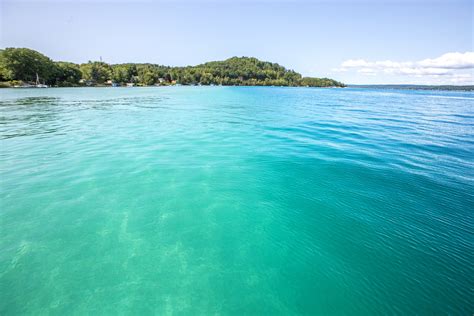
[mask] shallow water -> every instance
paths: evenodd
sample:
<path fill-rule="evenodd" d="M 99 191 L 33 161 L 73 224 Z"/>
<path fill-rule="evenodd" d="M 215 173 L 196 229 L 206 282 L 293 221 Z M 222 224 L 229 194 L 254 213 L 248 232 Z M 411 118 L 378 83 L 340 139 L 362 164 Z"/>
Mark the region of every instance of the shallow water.
<path fill-rule="evenodd" d="M 0 315 L 35 314 L 222 314 L 443 314 L 470 315 L 474 310 L 474 254 L 474 93 L 388 90 L 239 87 L 168 87 L 146 88 L 0 89 L 0 208 Z"/>

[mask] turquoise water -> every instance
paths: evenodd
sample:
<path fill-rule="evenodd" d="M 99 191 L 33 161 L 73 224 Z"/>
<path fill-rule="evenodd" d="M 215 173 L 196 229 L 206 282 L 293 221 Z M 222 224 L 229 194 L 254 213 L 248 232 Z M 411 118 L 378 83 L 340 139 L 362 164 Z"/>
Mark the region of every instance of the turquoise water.
<path fill-rule="evenodd" d="M 0 244 L 0 315 L 77 314 L 184 315 L 299 314 L 329 315 L 436 314 L 471 315 L 474 311 L 474 242 L 474 93 L 388 90 L 239 87 L 167 87 L 163 88 L 78 88 L 0 90 L 1 183 Z"/>

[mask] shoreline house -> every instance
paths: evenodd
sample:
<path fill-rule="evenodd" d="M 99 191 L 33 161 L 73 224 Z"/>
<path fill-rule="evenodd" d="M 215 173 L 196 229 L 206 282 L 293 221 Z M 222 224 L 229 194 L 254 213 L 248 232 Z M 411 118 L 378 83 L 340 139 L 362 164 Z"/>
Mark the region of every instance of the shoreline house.
<path fill-rule="evenodd" d="M 93 85 L 93 81 L 92 80 L 81 79 L 79 80 L 79 84 L 80 84 L 84 85 L 89 86 Z"/>
<path fill-rule="evenodd" d="M 112 80 L 108 80 L 107 79 L 106 84 L 111 86 L 114 87 L 119 87 L 120 85 L 120 83 L 115 82 Z"/>

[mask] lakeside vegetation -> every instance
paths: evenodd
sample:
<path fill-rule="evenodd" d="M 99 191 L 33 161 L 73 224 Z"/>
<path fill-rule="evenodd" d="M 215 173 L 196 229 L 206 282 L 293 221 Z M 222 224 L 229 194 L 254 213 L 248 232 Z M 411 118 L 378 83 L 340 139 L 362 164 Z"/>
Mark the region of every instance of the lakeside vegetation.
<path fill-rule="evenodd" d="M 233 57 L 223 61 L 214 61 L 194 66 L 174 67 L 145 63 L 110 64 L 100 61 L 92 61 L 82 64 L 77 64 L 69 62 L 55 62 L 48 57 L 36 51 L 26 48 L 7 48 L 0 51 L 0 78 L 1 86 L 19 86 L 34 82 L 39 78 L 40 82 L 47 85 L 61 87 L 114 85 L 115 86 L 135 85 L 140 86 L 163 85 L 228 85 L 251 86 L 297 86 L 320 87 L 346 87 L 343 83 L 327 78 L 321 78 L 305 77 L 276 63 L 266 62 L 250 57 Z"/>

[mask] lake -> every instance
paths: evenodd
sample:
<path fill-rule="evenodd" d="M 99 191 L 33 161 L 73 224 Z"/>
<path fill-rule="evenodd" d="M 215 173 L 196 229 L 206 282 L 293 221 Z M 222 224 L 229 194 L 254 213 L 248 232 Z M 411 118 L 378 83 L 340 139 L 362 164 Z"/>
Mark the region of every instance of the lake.
<path fill-rule="evenodd" d="M 302 314 L 331 315 L 436 314 L 471 315 L 474 311 L 474 92 L 411 91 L 346 88 L 334 89 L 267 87 L 180 87 L 144 88 L 98 88 L 0 89 L 0 248 L 0 315 L 35 314 L 176 314 L 181 315 Z"/>

